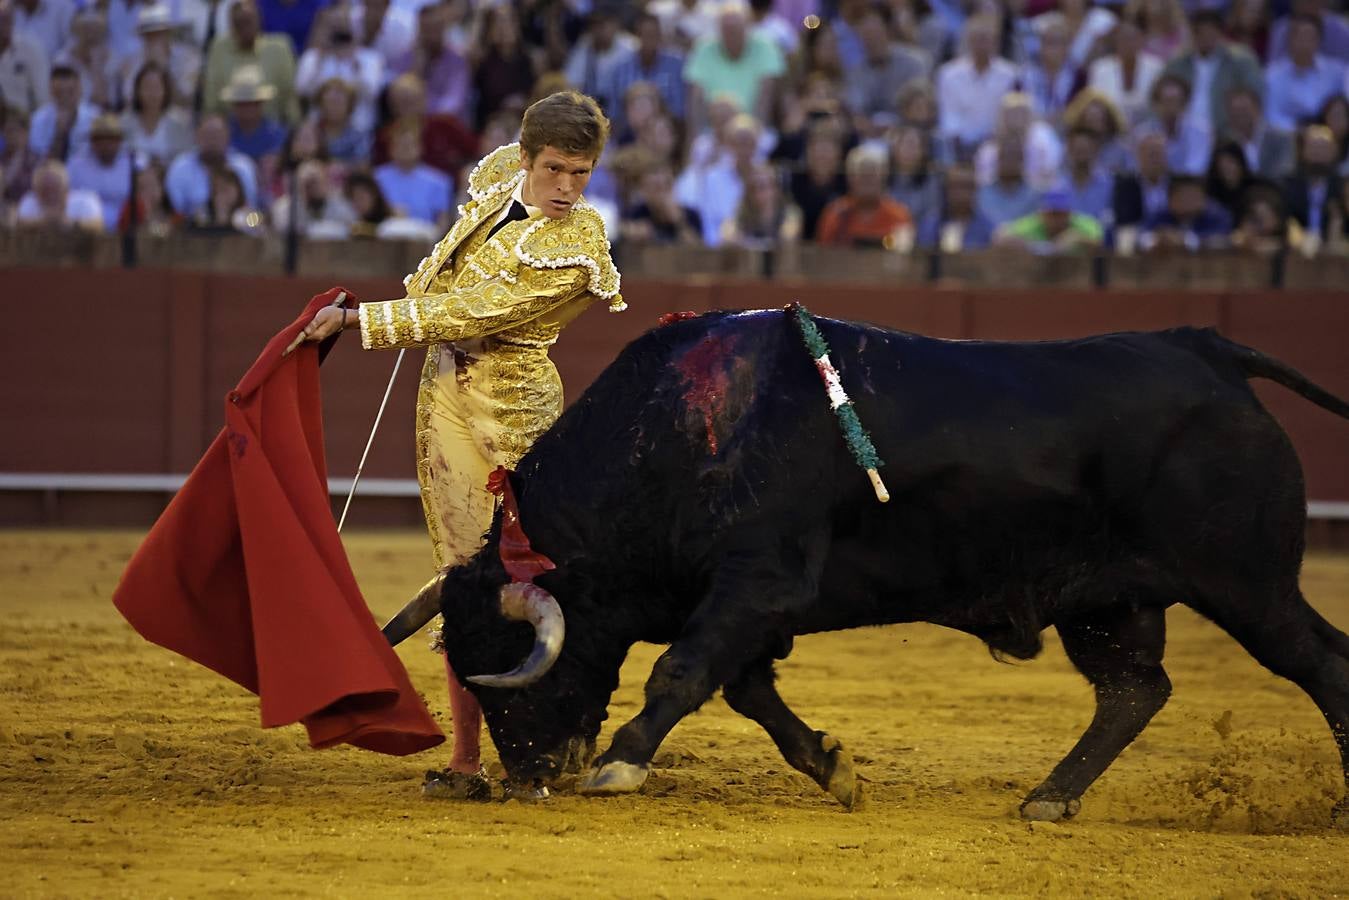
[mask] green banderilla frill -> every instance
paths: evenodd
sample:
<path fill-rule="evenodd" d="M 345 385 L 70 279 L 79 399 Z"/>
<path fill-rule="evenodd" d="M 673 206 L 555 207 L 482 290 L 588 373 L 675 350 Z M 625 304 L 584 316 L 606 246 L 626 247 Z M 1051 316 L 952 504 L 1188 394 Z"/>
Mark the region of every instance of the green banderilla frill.
<path fill-rule="evenodd" d="M 880 502 L 888 502 L 889 494 L 878 473 L 883 464 L 868 433 L 862 425 L 852 402 L 843 387 L 838 373 L 830 360 L 828 344 L 807 309 L 800 302 L 793 302 L 784 309 L 794 320 L 824 384 L 832 408 L 837 418 L 846 443 L 857 464 L 866 471 Z"/>

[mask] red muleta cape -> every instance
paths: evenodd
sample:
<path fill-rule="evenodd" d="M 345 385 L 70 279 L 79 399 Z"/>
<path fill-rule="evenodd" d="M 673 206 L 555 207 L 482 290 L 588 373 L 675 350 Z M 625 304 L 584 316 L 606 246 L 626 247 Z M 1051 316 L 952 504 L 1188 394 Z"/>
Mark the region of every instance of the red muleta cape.
<path fill-rule="evenodd" d="M 313 298 L 298 319 L 273 338 L 225 402 L 226 424 L 131 560 L 112 599 L 117 608 L 142 636 L 204 665 L 258 694 L 264 728 L 302 721 L 316 750 L 344 742 L 378 752 L 406 756 L 445 741 L 365 604 L 344 551 L 331 512 L 324 454 L 318 364 L 335 338 L 318 347 L 306 343 L 285 358 L 280 354 L 321 307 L 334 304 L 339 288 Z"/>

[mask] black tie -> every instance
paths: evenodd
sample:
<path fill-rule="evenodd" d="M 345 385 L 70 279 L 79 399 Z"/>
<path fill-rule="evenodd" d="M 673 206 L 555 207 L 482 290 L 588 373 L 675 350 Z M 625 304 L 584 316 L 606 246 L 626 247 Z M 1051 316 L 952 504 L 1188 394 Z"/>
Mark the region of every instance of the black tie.
<path fill-rule="evenodd" d="M 513 199 L 512 203 L 506 215 L 491 228 L 488 234 L 487 239 L 489 240 L 502 228 L 510 222 L 524 220 L 528 218 L 528 213 L 523 204 Z"/>

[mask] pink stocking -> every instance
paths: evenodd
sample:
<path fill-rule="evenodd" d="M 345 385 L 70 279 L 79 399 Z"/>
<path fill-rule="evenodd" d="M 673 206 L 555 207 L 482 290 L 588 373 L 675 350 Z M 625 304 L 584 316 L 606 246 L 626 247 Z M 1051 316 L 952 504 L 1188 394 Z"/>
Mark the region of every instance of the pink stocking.
<path fill-rule="evenodd" d="M 480 735 L 482 724 L 482 713 L 479 704 L 470 692 L 461 685 L 447 658 L 446 667 L 452 723 L 453 750 L 449 768 L 453 771 L 476 774 L 480 765 Z"/>

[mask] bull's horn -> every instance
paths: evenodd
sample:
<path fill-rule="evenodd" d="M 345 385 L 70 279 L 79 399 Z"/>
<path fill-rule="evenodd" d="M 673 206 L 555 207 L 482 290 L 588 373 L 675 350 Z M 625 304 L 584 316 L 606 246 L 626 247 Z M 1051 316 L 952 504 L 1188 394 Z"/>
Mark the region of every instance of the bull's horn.
<path fill-rule="evenodd" d="M 512 582 L 501 589 L 499 597 L 501 614 L 510 621 L 528 621 L 534 628 L 536 637 L 532 651 L 523 663 L 513 670 L 504 674 L 471 676 L 467 680 L 480 685 L 502 688 L 515 688 L 527 686 L 545 675 L 553 665 L 561 651 L 565 634 L 564 616 L 555 598 L 545 590 L 531 583 Z"/>
<path fill-rule="evenodd" d="M 381 630 L 391 646 L 396 646 L 426 625 L 441 609 L 442 585 L 446 576 L 443 572 L 432 578 Z"/>

